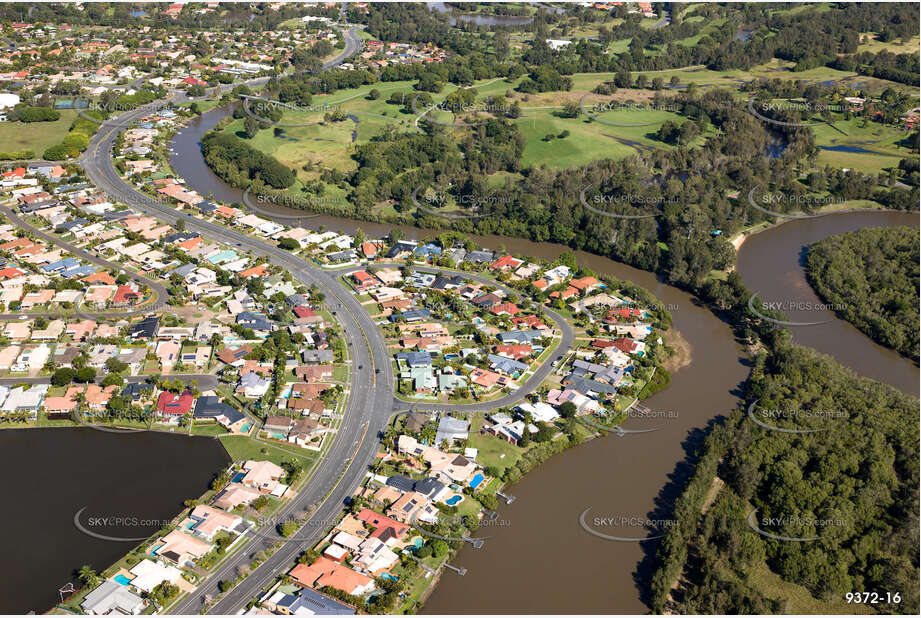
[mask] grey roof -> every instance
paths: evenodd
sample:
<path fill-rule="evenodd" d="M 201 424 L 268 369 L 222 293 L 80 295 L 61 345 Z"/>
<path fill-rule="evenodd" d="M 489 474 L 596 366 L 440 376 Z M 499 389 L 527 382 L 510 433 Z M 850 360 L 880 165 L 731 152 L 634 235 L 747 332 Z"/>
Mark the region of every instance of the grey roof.
<path fill-rule="evenodd" d="M 436 443 L 440 443 L 444 440 L 452 441 L 458 439 L 466 439 L 469 434 L 469 422 L 448 416 L 444 416 L 440 419 L 436 437 Z"/>
<path fill-rule="evenodd" d="M 197 267 L 194 263 L 187 263 L 177 268 L 168 274 L 176 274 L 184 278 L 189 274 L 195 271 Z"/>
<path fill-rule="evenodd" d="M 337 600 L 326 596 L 312 589 L 304 588 L 299 593 L 295 599 L 288 607 L 291 614 L 336 615 L 354 615 L 357 611 L 350 606 L 343 603 Z"/>
<path fill-rule="evenodd" d="M 573 378 L 571 376 L 564 379 L 564 384 L 568 387 L 581 393 L 585 394 L 591 391 L 604 394 L 615 394 L 619 391 L 616 386 L 594 380 L 579 377 Z"/>
<path fill-rule="evenodd" d="M 523 343 L 531 343 L 536 339 L 538 339 L 544 336 L 541 330 L 520 330 L 518 331 L 512 331 L 504 333 L 499 333 L 498 338 L 504 343 L 510 342 Z"/>
<path fill-rule="evenodd" d="M 229 421 L 232 424 L 244 418 L 243 414 L 228 404 L 222 402 L 218 396 L 201 396 L 196 403 L 194 414 L 195 418 L 214 418 L 222 415 L 226 417 Z"/>
<path fill-rule="evenodd" d="M 405 493 L 414 491 L 425 495 L 431 499 L 438 495 L 445 488 L 444 484 L 433 478 L 427 478 L 420 480 L 416 480 L 403 476 L 391 476 L 386 480 L 386 485 L 399 489 Z"/>
<path fill-rule="evenodd" d="M 268 379 L 264 379 L 255 373 L 247 373 L 242 376 L 239 381 L 240 386 L 244 388 L 259 387 L 266 385 L 269 381 Z"/>
<path fill-rule="evenodd" d="M 431 355 L 427 352 L 408 352 L 404 353 L 396 354 L 397 359 L 404 359 L 410 367 L 424 367 L 431 366 L 432 362 Z"/>
<path fill-rule="evenodd" d="M 159 329 L 160 318 L 156 316 L 150 316 L 129 327 L 128 336 L 132 338 L 151 338 L 155 337 Z"/>
<path fill-rule="evenodd" d="M 131 614 L 143 602 L 142 598 L 132 592 L 126 587 L 112 580 L 106 580 L 98 587 L 87 595 L 81 605 L 84 611 L 99 615 L 114 613 Z"/>
<path fill-rule="evenodd" d="M 492 260 L 494 254 L 489 251 L 474 251 L 469 253 L 466 257 L 466 261 L 476 263 L 480 263 Z"/>
<path fill-rule="evenodd" d="M 355 259 L 357 255 L 354 249 L 348 249 L 342 251 L 328 254 L 327 257 L 329 260 L 334 262 L 349 261 Z"/>
<path fill-rule="evenodd" d="M 332 363 L 335 357 L 334 352 L 328 349 L 326 350 L 303 350 L 301 354 L 303 362 L 308 363 Z"/>
<path fill-rule="evenodd" d="M 487 357 L 490 363 L 496 368 L 509 375 L 526 371 L 529 365 L 501 356 L 490 354 L 488 354 Z"/>

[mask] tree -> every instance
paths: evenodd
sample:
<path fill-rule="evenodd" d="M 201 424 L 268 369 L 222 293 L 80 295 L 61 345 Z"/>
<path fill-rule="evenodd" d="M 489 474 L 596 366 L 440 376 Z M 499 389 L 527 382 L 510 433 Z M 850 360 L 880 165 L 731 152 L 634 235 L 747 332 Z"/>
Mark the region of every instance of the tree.
<path fill-rule="evenodd" d="M 433 553 L 436 557 L 440 558 L 444 556 L 448 553 L 449 549 L 448 543 L 443 540 L 439 539 L 431 543 Z"/>
<path fill-rule="evenodd" d="M 64 367 L 55 371 L 51 378 L 51 384 L 54 386 L 64 386 L 71 383 L 74 380 L 76 373 L 75 369 Z"/>
<path fill-rule="evenodd" d="M 81 581 L 83 581 L 86 586 L 91 587 L 96 587 L 99 583 L 99 578 L 95 570 L 89 565 L 84 565 L 78 570 L 78 575 Z"/>
<path fill-rule="evenodd" d="M 257 120 L 251 116 L 247 116 L 244 120 L 244 133 L 247 137 L 251 139 L 256 136 L 259 130 L 259 124 Z"/>
<path fill-rule="evenodd" d="M 559 406 L 559 411 L 561 415 L 565 418 L 569 418 L 575 416 L 577 409 L 574 403 L 570 401 L 567 401 Z"/>
<path fill-rule="evenodd" d="M 111 357 L 105 361 L 105 366 L 108 372 L 113 373 L 122 373 L 126 371 L 130 366 L 126 363 L 121 361 L 116 357 Z"/>
<path fill-rule="evenodd" d="M 288 520 L 282 523 L 279 528 L 279 533 L 284 537 L 289 537 L 297 531 L 298 527 L 295 521 Z"/>
<path fill-rule="evenodd" d="M 84 367 L 77 371 L 75 377 L 75 381 L 82 383 L 86 383 L 91 382 L 95 380 L 97 374 L 97 370 L 92 367 Z"/>
<path fill-rule="evenodd" d="M 376 100 L 380 98 L 381 94 L 379 90 L 375 88 L 370 90 L 367 98 L 370 100 Z"/>

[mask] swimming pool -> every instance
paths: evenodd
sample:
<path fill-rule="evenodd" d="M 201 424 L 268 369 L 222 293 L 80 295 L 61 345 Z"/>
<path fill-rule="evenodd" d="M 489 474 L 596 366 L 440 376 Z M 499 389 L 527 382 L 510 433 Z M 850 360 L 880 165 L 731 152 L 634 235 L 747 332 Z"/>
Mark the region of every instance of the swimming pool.
<path fill-rule="evenodd" d="M 148 552 L 148 554 L 153 556 L 157 555 L 157 552 L 164 546 L 161 544 L 156 545 L 152 546 Z"/>
<path fill-rule="evenodd" d="M 271 433 L 270 432 L 269 437 L 274 439 L 283 441 L 287 437 L 283 434 L 279 433 Z"/>
<path fill-rule="evenodd" d="M 246 472 L 239 472 L 232 477 L 232 482 L 237 483 L 241 482 L 244 477 L 246 476 Z"/>
<path fill-rule="evenodd" d="M 454 495 L 445 501 L 449 506 L 453 506 L 457 504 L 459 502 L 463 500 L 463 497 L 459 495 Z"/>
<path fill-rule="evenodd" d="M 250 431 L 252 427 L 252 423 L 245 423 L 241 428 L 241 432 L 246 433 Z"/>
<path fill-rule="evenodd" d="M 386 572 L 385 572 L 380 575 L 381 578 L 393 581 L 399 581 L 399 577 Z"/>
<path fill-rule="evenodd" d="M 118 583 L 124 586 L 130 585 L 131 580 L 124 575 L 119 573 L 112 579 Z"/>
<path fill-rule="evenodd" d="M 470 482 L 469 485 L 471 488 L 475 489 L 481 484 L 485 477 L 481 473 L 477 473 Z"/>

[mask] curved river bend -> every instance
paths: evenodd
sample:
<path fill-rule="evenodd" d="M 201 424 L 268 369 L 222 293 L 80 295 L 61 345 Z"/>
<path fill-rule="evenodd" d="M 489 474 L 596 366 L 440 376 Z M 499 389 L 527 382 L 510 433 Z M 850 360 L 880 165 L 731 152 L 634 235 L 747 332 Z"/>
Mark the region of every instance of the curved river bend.
<path fill-rule="evenodd" d="M 468 569 L 464 578 L 447 571 L 423 609 L 423 613 L 646 613 L 640 594 L 649 575 L 642 561 L 654 542 L 614 542 L 588 534 L 578 520 L 587 508 L 590 524 L 596 517 L 662 519 L 689 468 L 685 463 L 686 452 L 698 443 L 709 420 L 734 409 L 748 368 L 729 326 L 687 294 L 658 280 L 654 275 L 590 253 L 576 252 L 578 262 L 597 272 L 636 282 L 671 307 L 673 327 L 689 346 L 692 362 L 673 373 L 671 386 L 645 402 L 663 417 L 629 421 L 627 428 L 656 428 L 654 432 L 600 438 L 551 458 L 509 490 L 518 500 L 499 508 L 500 525 L 481 528 L 477 536 L 490 536 L 481 550 L 465 545 L 453 562 Z M 199 150 L 199 140 L 227 111 L 214 109 L 179 132 L 172 143 L 171 162 L 176 172 L 201 194 L 228 201 L 242 202 L 242 192 L 223 183 L 204 163 Z M 791 270 L 785 259 L 792 248 L 775 243 L 766 231 L 743 244 L 740 267 L 747 286 L 766 295 L 775 289 L 766 282 Z M 260 215 L 282 221 L 349 232 L 361 227 L 370 237 L 381 237 L 396 225 L 365 223 L 323 215 L 304 214 L 275 204 L 260 204 Z M 550 259 L 569 249 L 561 245 L 494 236 L 471 236 L 481 246 L 495 248 L 503 244 L 509 252 Z M 780 227 L 797 242 L 837 233 L 850 214 L 796 221 Z M 910 361 L 891 358 L 890 375 L 899 375 L 899 384 L 907 388 L 913 370 L 917 393 L 917 369 Z M 876 363 L 885 350 L 865 353 L 879 347 L 861 335 L 853 340 L 855 359 L 866 358 Z M 656 532 L 631 524 L 598 529 L 607 535 L 642 538 Z M 908 216 L 879 213 L 876 218 L 856 219 L 872 226 L 882 221 L 906 222 Z M 403 226 L 404 236 L 416 239 L 427 231 Z M 864 374 L 876 376 L 868 366 L 841 360 Z M 760 269 L 748 269 L 748 256 L 758 252 Z M 815 346 L 831 354 L 836 350 Z"/>

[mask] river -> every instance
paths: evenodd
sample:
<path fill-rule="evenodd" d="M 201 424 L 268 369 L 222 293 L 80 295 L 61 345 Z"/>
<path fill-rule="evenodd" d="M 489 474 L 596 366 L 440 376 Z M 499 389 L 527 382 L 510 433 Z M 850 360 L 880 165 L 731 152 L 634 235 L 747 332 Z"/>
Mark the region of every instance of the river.
<path fill-rule="evenodd" d="M 646 613 L 641 596 L 650 575 L 647 551 L 655 551 L 655 542 L 615 542 L 591 535 L 580 526 L 579 517 L 589 508 L 588 522 L 596 517 L 664 519 L 674 495 L 689 472 L 686 455 L 698 444 L 709 421 L 734 409 L 749 368 L 729 326 L 689 295 L 658 280 L 657 276 L 593 254 L 576 252 L 577 261 L 597 272 L 636 282 L 671 307 L 674 329 L 688 346 L 693 362 L 673 372 L 671 386 L 644 402 L 664 418 L 627 421 L 629 429 L 656 428 L 654 432 L 602 437 L 552 458 L 508 490 L 518 499 L 499 508 L 499 525 L 484 527 L 476 536 L 489 536 L 482 549 L 462 548 L 452 563 L 469 569 L 464 577 L 447 571 L 421 611 L 428 613 Z M 220 109 L 180 130 L 173 142 L 172 166 L 196 191 L 230 201 L 242 201 L 242 192 L 226 185 L 206 167 L 197 146 L 202 134 L 220 120 Z M 790 276 L 789 254 L 799 255 L 795 247 L 771 241 L 771 235 L 756 235 L 743 245 L 739 268 L 747 285 L 765 295 L 774 291 L 768 280 Z M 561 245 L 494 236 L 470 236 L 479 245 L 550 260 L 569 249 Z M 795 220 L 779 228 L 795 242 L 811 242 L 847 228 L 834 222 L 851 220 L 849 215 L 836 215 L 809 220 Z M 305 215 L 302 224 L 348 232 L 360 227 L 371 237 L 384 236 L 394 225 L 365 223 L 328 216 Z M 879 353 L 861 353 L 878 347 L 862 335 L 851 340 L 853 358 L 858 372 L 876 376 Z M 595 529 L 610 536 L 643 538 L 661 528 L 639 528 L 631 520 L 622 525 Z M 260 213 L 268 218 L 297 217 L 299 212 L 274 204 L 260 204 Z M 893 373 L 905 387 L 914 363 L 890 357 Z M 912 216 L 878 212 L 878 220 L 904 223 Z M 416 239 L 431 232 L 403 226 L 404 236 Z M 748 256 L 758 252 L 759 270 L 748 269 Z M 877 219 L 855 217 L 871 226 Z"/>
<path fill-rule="evenodd" d="M 92 532 L 118 538 L 138 538 L 150 535 L 179 513 L 185 500 L 202 495 L 214 475 L 230 461 L 218 440 L 201 437 L 192 438 L 156 432 L 113 433 L 84 428 L 50 428 L 46 429 L 5 429 L 0 432 L 0 466 L 5 472 L 6 507 L 0 511 L 0 521 L 5 537 L 0 584 L 0 614 L 44 613 L 60 600 L 58 589 L 70 581 L 76 583 L 73 572 L 86 563 L 101 573 L 139 542 L 117 542 L 95 538 L 76 529 L 73 516 L 86 506 L 78 521 Z M 103 525 L 91 518 L 124 518 L 122 525 Z M 150 523 L 135 520 L 155 520 Z"/>
<path fill-rule="evenodd" d="M 886 383 L 915 396 L 919 395 L 919 368 L 915 363 L 892 350 L 876 344 L 851 324 L 836 317 L 834 313 L 827 309 L 807 281 L 804 268 L 805 248 L 826 237 L 869 227 L 887 227 L 903 225 L 919 227 L 918 214 L 890 212 L 851 212 L 790 221 L 751 236 L 741 246 L 737 262 L 738 271 L 747 287 L 766 303 L 778 303 L 789 322 L 818 324 L 789 327 L 795 342 L 833 356 L 839 362 L 862 374 Z"/>

